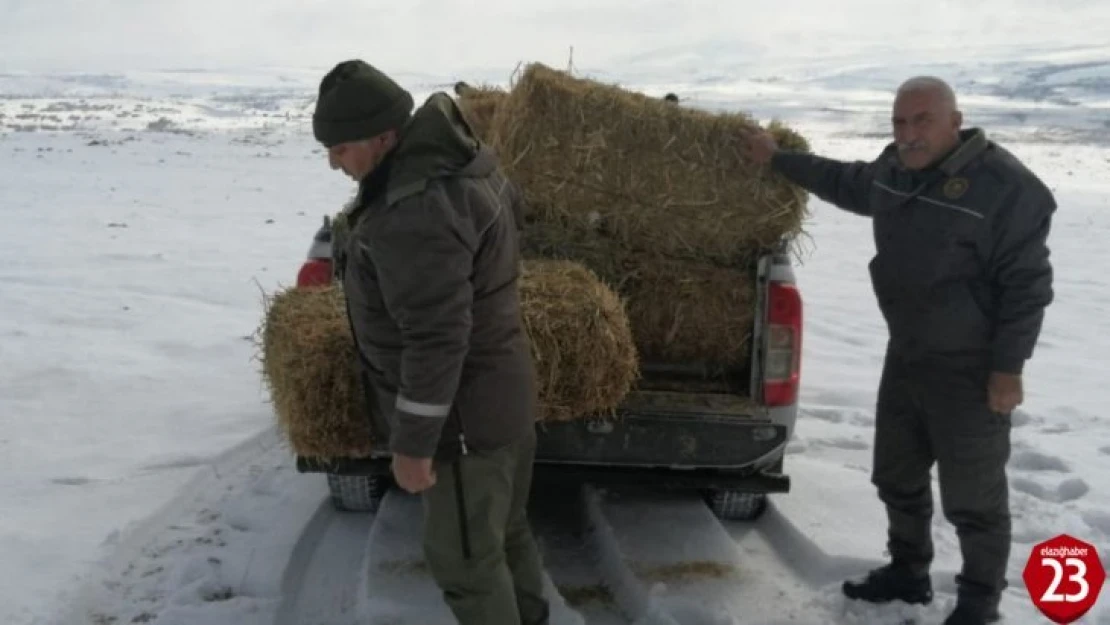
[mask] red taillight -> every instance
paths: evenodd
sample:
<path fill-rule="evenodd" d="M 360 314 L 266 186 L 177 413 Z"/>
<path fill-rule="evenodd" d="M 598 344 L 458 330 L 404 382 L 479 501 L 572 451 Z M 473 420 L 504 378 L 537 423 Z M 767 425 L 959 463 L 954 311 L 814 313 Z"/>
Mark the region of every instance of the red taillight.
<path fill-rule="evenodd" d="M 802 302 L 799 290 L 793 283 L 770 282 L 768 298 L 768 322 L 766 352 L 764 364 L 764 403 L 769 406 L 781 406 L 792 405 L 797 401 L 800 378 L 802 327 Z"/>
<path fill-rule="evenodd" d="M 332 266 L 330 260 L 321 258 L 319 259 L 310 259 L 303 264 L 298 273 L 296 283 L 298 287 L 303 287 L 326 286 L 332 283 Z"/>

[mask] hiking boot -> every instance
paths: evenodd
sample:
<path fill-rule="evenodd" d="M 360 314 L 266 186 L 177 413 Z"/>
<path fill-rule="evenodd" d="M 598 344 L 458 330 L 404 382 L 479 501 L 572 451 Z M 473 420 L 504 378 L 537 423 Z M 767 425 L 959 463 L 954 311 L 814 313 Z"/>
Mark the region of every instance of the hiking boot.
<path fill-rule="evenodd" d="M 986 625 L 990 623 L 998 622 L 1001 618 L 999 611 L 993 607 L 984 607 L 981 605 L 968 602 L 958 601 L 955 609 L 944 622 L 943 625 Z"/>
<path fill-rule="evenodd" d="M 862 581 L 845 581 L 842 587 L 843 592 L 849 599 L 860 600 L 872 603 L 887 603 L 893 601 L 902 601 L 906 603 L 927 605 L 932 601 L 933 595 L 930 578 L 927 574 L 919 575 L 895 564 L 888 564 L 877 569 L 870 571 Z"/>

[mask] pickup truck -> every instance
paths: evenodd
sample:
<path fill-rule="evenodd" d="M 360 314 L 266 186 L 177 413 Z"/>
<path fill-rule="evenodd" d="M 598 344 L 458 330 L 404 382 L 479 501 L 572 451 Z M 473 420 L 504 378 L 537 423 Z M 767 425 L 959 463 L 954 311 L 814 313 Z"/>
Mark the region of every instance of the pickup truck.
<path fill-rule="evenodd" d="M 764 512 L 768 494 L 789 492 L 790 480 L 784 472 L 784 455 L 797 419 L 803 321 L 802 302 L 785 241 L 766 251 L 752 267 L 758 286 L 750 354 L 729 371 L 709 370 L 704 365 L 641 362 L 641 379 L 618 411 L 618 418 L 576 420 L 537 424 L 538 444 L 535 466 L 536 479 L 550 479 L 569 484 L 624 485 L 648 484 L 652 489 L 679 489 L 699 492 L 719 519 L 754 520 Z M 343 511 L 373 511 L 392 484 L 388 449 L 378 449 L 368 458 L 326 459 L 298 456 L 295 463 L 300 473 L 326 473 L 333 505 Z M 326 216 L 297 275 L 297 286 L 328 284 L 333 280 L 331 219 Z"/>

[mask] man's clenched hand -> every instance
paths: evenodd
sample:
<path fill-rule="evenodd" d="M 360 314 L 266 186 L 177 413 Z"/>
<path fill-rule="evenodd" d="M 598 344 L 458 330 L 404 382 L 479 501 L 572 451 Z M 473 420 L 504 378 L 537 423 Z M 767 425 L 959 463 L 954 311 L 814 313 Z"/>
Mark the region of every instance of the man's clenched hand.
<path fill-rule="evenodd" d="M 415 494 L 432 487 L 436 482 L 436 476 L 432 468 L 432 458 L 414 458 L 394 453 L 392 461 L 392 469 L 398 485 L 407 492 Z"/>
<path fill-rule="evenodd" d="M 992 372 L 989 379 L 988 386 L 989 401 L 991 410 L 1001 414 L 1008 414 L 1023 402 L 1023 388 L 1021 375 L 996 372 Z"/>

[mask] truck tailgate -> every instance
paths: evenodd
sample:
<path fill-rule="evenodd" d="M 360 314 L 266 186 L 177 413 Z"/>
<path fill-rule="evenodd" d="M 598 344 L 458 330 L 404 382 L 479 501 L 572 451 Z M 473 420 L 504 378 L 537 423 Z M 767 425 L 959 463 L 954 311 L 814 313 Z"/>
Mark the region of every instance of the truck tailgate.
<path fill-rule="evenodd" d="M 787 439 L 787 428 L 772 422 L 757 404 L 746 398 L 728 394 L 643 391 L 632 393 L 613 417 L 555 422 L 540 425 L 536 460 L 540 463 L 568 463 L 636 467 L 697 468 L 739 469 L 749 467 L 780 452 Z"/>

